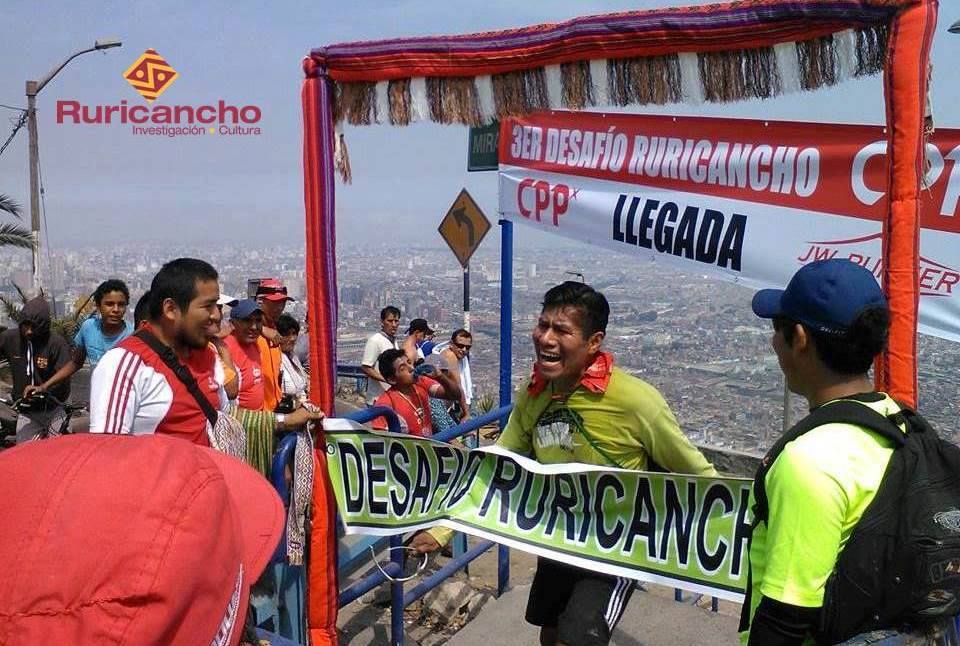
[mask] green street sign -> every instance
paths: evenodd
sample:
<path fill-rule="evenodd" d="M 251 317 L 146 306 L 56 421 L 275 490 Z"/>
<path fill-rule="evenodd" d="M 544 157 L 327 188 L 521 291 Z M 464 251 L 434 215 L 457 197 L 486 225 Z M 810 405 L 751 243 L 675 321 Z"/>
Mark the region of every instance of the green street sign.
<path fill-rule="evenodd" d="M 494 171 L 498 170 L 499 121 L 494 120 L 491 124 L 480 127 L 471 127 L 469 130 L 467 170 L 471 172 L 476 171 Z"/>

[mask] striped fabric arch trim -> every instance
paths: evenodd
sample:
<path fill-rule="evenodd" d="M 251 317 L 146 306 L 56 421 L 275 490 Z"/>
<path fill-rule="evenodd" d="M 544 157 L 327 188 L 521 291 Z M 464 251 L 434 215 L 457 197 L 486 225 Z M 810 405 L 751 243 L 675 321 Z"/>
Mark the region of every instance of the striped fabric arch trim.
<path fill-rule="evenodd" d="M 339 82 L 380 81 L 419 77 L 472 76 L 509 73 L 551 65 L 599 59 L 640 57 L 682 52 L 712 52 L 770 47 L 779 43 L 809 40 L 853 28 L 864 28 L 887 23 L 900 7 L 914 4 L 916 0 L 743 0 L 735 2 L 586 16 L 559 23 L 544 24 L 509 30 L 449 36 L 408 38 L 338 44 L 313 50 L 310 57 L 327 68 L 329 76 Z"/>
<path fill-rule="evenodd" d="M 418 121 L 477 126 L 498 119 L 551 109 L 577 110 L 610 106 L 741 101 L 812 90 L 883 71 L 887 53 L 887 27 L 896 13 L 916 0 L 744 0 L 722 4 L 599 15 L 505 31 L 337 44 L 311 51 L 311 68 L 321 70 L 332 86 L 334 123 L 356 125 L 382 124 L 405 125 Z M 349 183 L 351 175 L 346 143 L 339 130 L 335 139 L 336 166 L 342 180 Z"/>

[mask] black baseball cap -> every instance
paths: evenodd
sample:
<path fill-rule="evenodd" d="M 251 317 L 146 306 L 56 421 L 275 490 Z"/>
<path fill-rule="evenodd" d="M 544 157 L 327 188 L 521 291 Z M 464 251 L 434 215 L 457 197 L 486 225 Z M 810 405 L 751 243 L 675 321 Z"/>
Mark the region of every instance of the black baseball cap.
<path fill-rule="evenodd" d="M 411 321 L 406 333 L 411 334 L 418 331 L 423 332 L 427 335 L 431 335 L 435 333 L 435 331 L 429 327 L 428 323 L 425 319 L 417 318 Z"/>

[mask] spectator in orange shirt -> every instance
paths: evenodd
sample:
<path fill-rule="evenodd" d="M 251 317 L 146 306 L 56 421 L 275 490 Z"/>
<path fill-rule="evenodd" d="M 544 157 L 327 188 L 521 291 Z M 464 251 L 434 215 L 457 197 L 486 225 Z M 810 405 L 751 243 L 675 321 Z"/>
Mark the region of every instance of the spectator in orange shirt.
<path fill-rule="evenodd" d="M 262 368 L 262 359 L 258 341 L 261 337 L 261 331 L 263 323 L 263 311 L 254 299 L 245 299 L 240 301 L 232 308 L 230 313 L 233 330 L 223 341 L 226 346 L 239 374 L 239 391 L 236 402 L 240 408 L 257 411 L 264 410 L 265 383 Z"/>
<path fill-rule="evenodd" d="M 287 289 L 279 279 L 262 279 L 256 290 L 257 301 L 263 313 L 263 325 L 261 335 L 257 342 L 260 350 L 264 389 L 263 410 L 274 411 L 283 395 L 280 379 L 282 352 L 280 346 L 281 338 L 276 328 L 278 319 L 283 312 L 287 302 L 295 300 L 287 295 Z"/>

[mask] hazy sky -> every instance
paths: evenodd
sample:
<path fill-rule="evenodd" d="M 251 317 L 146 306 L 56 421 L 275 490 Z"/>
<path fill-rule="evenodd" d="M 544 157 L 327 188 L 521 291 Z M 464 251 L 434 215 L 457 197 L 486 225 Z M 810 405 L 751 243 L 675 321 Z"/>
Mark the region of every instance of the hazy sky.
<path fill-rule="evenodd" d="M 39 78 L 64 57 L 100 37 L 121 37 L 124 47 L 75 59 L 39 96 L 40 148 L 52 245 L 108 243 L 111 238 L 194 241 L 285 241 L 302 245 L 303 227 L 300 90 L 302 57 L 313 47 L 342 41 L 507 28 L 587 14 L 699 2 L 645 0 L 437 1 L 350 0 L 303 3 L 225 2 L 36 2 L 4 0 L 0 45 L 0 104 L 24 105 L 24 80 Z M 354 185 L 337 187 L 338 231 L 341 243 L 362 243 L 366 237 L 439 243 L 435 227 L 461 187 L 467 186 L 492 220 L 496 217 L 496 173 L 465 173 L 467 128 L 422 124 L 403 128 L 377 126 L 346 129 L 354 176 Z M 232 103 L 262 108 L 260 137 L 148 138 L 131 134 L 131 126 L 56 125 L 55 101 L 71 99 L 90 104 L 144 103 L 121 75 L 146 48 L 156 48 L 181 75 L 159 101 L 168 104 Z M 879 76 L 812 94 L 734 105 L 669 107 L 655 112 L 881 124 L 883 116 Z M 960 17 L 960 1 L 941 2 L 941 19 L 934 45 L 933 107 L 939 127 L 960 127 L 960 82 L 954 68 L 960 52 L 960 37 L 946 33 L 946 27 Z M 0 159 L 0 191 L 29 204 L 26 128 Z M 0 108 L 0 142 L 6 139 L 17 113 Z M 542 243 L 526 230 L 519 235 L 521 245 Z M 483 246 L 496 244 L 494 235 Z"/>

